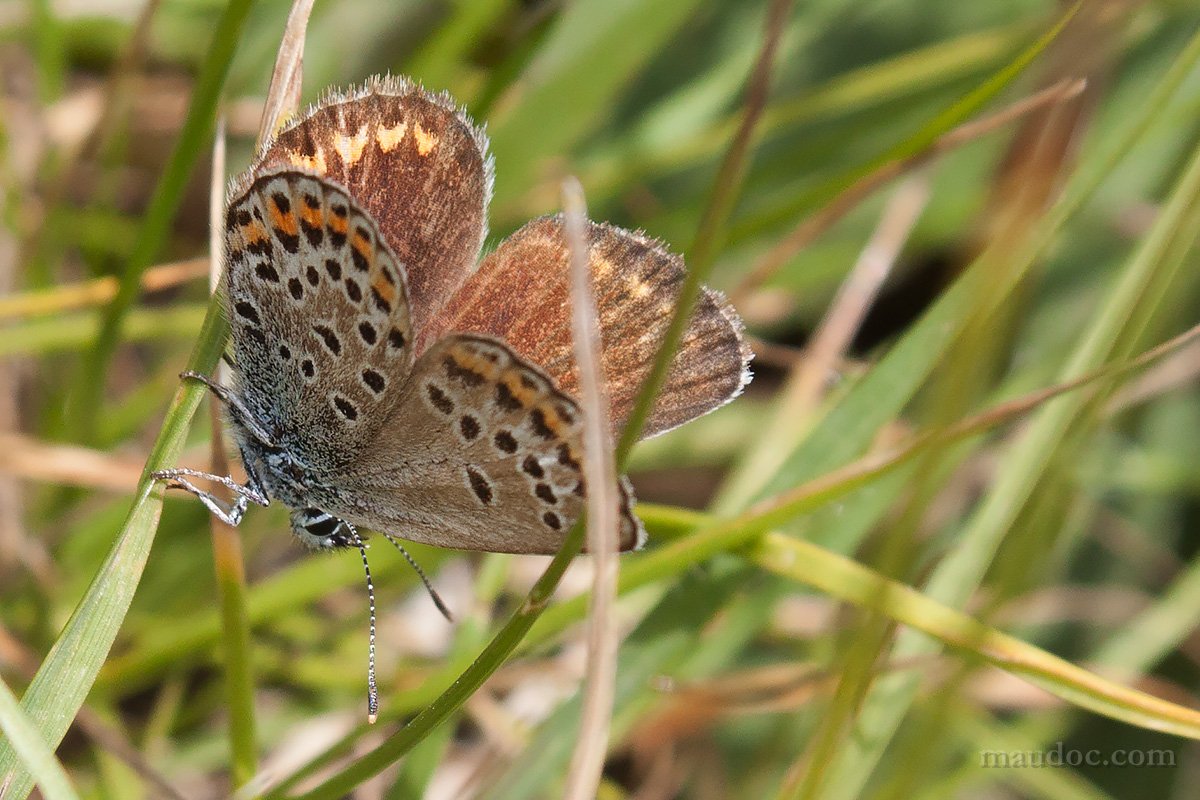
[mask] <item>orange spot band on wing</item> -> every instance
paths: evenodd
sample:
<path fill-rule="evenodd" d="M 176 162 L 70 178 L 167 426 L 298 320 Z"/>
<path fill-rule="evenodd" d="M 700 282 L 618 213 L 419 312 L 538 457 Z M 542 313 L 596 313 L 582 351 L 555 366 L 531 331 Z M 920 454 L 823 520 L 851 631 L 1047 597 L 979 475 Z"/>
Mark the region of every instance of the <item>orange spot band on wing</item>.
<path fill-rule="evenodd" d="M 450 355 L 460 367 L 482 376 L 489 381 L 494 381 L 499 377 L 500 371 L 496 364 L 463 347 L 457 347 L 452 350 Z"/>
<path fill-rule="evenodd" d="M 324 215 L 320 207 L 313 208 L 305 203 L 301 205 L 300 215 L 304 223 L 310 228 L 320 228 L 324 223 Z"/>
<path fill-rule="evenodd" d="M 413 129 L 414 135 L 416 142 L 418 154 L 425 157 L 439 142 L 437 136 L 431 132 L 426 131 L 419 123 L 415 123 Z"/>
<path fill-rule="evenodd" d="M 269 236 L 265 227 L 257 221 L 253 221 L 242 226 L 242 234 L 248 244 L 257 244 L 268 240 Z"/>
<path fill-rule="evenodd" d="M 369 138 L 367 127 L 363 124 L 355 134 L 351 135 L 339 134 L 334 137 L 333 146 L 346 166 L 352 166 L 361 158 Z"/>
<path fill-rule="evenodd" d="M 351 246 L 370 268 L 374 261 L 374 252 L 370 245 L 369 240 L 365 239 L 357 231 L 351 241 Z"/>
<path fill-rule="evenodd" d="M 560 416 L 555 406 L 548 402 L 542 402 L 537 407 L 542 413 L 545 426 L 553 433 L 556 438 L 565 439 L 567 432 L 565 422 Z"/>
<path fill-rule="evenodd" d="M 376 141 L 380 149 L 385 153 L 389 152 L 399 145 L 405 135 L 408 125 L 404 122 L 400 122 L 392 127 L 388 127 L 380 126 L 376 132 Z"/>
<path fill-rule="evenodd" d="M 327 222 L 329 229 L 335 233 L 345 235 L 348 231 L 349 223 L 347 217 L 336 215 L 338 214 L 330 214 L 327 218 Z"/>
<path fill-rule="evenodd" d="M 290 211 L 286 213 L 281 212 L 274 203 L 266 203 L 271 219 L 272 225 L 286 235 L 295 237 L 298 233 L 298 223 L 295 214 Z"/>
<path fill-rule="evenodd" d="M 510 370 L 505 372 L 501 375 L 500 380 L 521 405 L 527 408 L 535 404 L 538 398 L 538 393 L 533 389 L 528 388 L 520 379 L 519 373 L 514 370 Z"/>
<path fill-rule="evenodd" d="M 381 272 L 372 279 L 371 286 L 375 291 L 381 297 L 390 304 L 394 302 L 396 294 L 393 285 L 385 279 Z"/>

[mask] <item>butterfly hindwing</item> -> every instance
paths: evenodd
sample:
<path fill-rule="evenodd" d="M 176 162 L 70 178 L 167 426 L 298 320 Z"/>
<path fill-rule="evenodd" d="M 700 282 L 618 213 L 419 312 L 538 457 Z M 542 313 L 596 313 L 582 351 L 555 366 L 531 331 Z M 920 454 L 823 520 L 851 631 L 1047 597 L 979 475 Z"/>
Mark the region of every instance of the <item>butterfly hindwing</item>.
<path fill-rule="evenodd" d="M 448 331 L 468 331 L 494 336 L 505 341 L 519 356 L 541 367 L 564 393 L 575 394 L 578 384 L 572 341 L 569 284 L 570 256 L 560 216 L 533 220 L 502 243 L 456 293 L 426 329 L 419 331 L 418 351 Z M 620 430 L 652 363 L 675 306 L 685 275 L 682 260 L 654 240 L 607 224 L 589 223 L 589 262 L 602 342 L 602 361 L 614 427 Z M 642 435 L 649 436 L 677 427 L 722 405 L 738 395 L 748 380 L 749 350 L 743 338 L 741 321 L 720 294 L 704 288 Z"/>
<path fill-rule="evenodd" d="M 413 358 L 413 339 L 404 269 L 382 238 L 376 224 L 341 187 L 321 177 L 290 169 L 262 172 L 233 196 L 226 217 L 226 307 L 232 329 L 235 387 L 238 396 L 278 443 L 328 472 L 341 469 L 370 438 L 397 399 Z"/>
<path fill-rule="evenodd" d="M 350 469 L 343 482 L 348 507 L 329 509 L 355 522 L 408 539 L 462 549 L 520 553 L 555 553 L 584 507 L 582 413 L 575 402 L 558 390 L 541 370 L 513 354 L 506 345 L 492 338 L 469 335 L 450 335 L 434 343 L 418 359 L 396 407 L 379 434 L 375 446 Z M 640 545 L 645 533 L 632 511 L 633 497 L 625 481 L 621 481 L 621 549 Z"/>

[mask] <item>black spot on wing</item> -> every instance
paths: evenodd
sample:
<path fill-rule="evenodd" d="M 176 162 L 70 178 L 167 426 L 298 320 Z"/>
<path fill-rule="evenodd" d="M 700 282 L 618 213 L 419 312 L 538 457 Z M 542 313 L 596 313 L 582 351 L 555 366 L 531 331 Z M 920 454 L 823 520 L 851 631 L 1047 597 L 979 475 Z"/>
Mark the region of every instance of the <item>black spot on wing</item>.
<path fill-rule="evenodd" d="M 256 308 L 250 303 L 246 301 L 240 301 L 234 304 L 235 310 L 238 315 L 256 325 L 261 324 L 261 320 Z"/>
<path fill-rule="evenodd" d="M 341 343 L 334 331 L 330 328 L 322 324 L 312 325 L 312 330 L 321 338 L 325 345 L 333 355 L 340 355 L 341 351 Z"/>
<path fill-rule="evenodd" d="M 510 454 L 515 453 L 518 448 L 518 443 L 512 433 L 506 430 L 501 430 L 494 435 L 493 440 L 496 448 L 505 453 Z"/>
<path fill-rule="evenodd" d="M 378 394 L 382 392 L 386 386 L 386 382 L 382 375 L 376 371 L 368 368 L 362 371 L 361 376 L 363 381 L 373 393 Z"/>
<path fill-rule="evenodd" d="M 279 283 L 280 277 L 274 266 L 267 262 L 259 262 L 255 268 L 255 273 L 260 279 L 274 283 Z"/>
<path fill-rule="evenodd" d="M 364 321 L 359 324 L 358 329 L 360 336 L 364 342 L 369 345 L 374 345 L 377 340 L 377 331 L 370 322 Z"/>
<path fill-rule="evenodd" d="M 526 474 L 539 479 L 545 477 L 545 471 L 535 456 L 529 455 L 524 460 L 522 464 L 522 469 Z"/>
<path fill-rule="evenodd" d="M 429 382 L 425 388 L 431 403 L 437 410 L 444 414 L 451 414 L 454 410 L 454 403 L 441 388 Z"/>
<path fill-rule="evenodd" d="M 358 409 L 354 404 L 345 398 L 338 395 L 334 395 L 333 402 L 338 411 L 349 421 L 355 421 L 358 417 Z"/>
<path fill-rule="evenodd" d="M 466 465 L 465 470 L 469 484 L 473 492 L 482 504 L 489 505 L 493 502 L 494 494 L 492 486 L 490 482 L 482 472 L 471 465 Z"/>

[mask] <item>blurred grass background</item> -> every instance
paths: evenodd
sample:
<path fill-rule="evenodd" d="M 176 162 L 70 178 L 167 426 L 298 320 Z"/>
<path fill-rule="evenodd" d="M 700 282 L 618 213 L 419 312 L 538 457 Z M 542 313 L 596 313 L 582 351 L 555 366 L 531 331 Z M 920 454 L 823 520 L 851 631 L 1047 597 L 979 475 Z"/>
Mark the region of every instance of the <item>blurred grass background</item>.
<path fill-rule="evenodd" d="M 787 542 L 810 540 L 1083 667 L 1188 707 L 1198 706 L 1200 585 L 1200 351 L 1189 345 L 1149 366 L 1050 403 L 1022 422 L 932 448 L 821 503 L 777 515 L 768 540 L 736 531 L 704 552 L 686 545 L 712 521 L 683 508 L 731 516 L 819 481 L 847 463 L 1026 393 L 1130 357 L 1200 322 L 1194 235 L 1200 82 L 1195 66 L 1200 9 L 1190 2 L 1085 2 L 1058 34 L 1040 41 L 1070 9 L 1044 0 L 981 3 L 899 0 L 797 3 L 788 16 L 738 203 L 720 232 L 711 284 L 733 293 L 759 350 L 752 387 L 736 404 L 636 449 L 631 471 L 652 537 L 648 552 L 622 558 L 627 580 L 613 735 L 601 797 L 1192 798 L 1200 767 L 1194 742 L 1085 711 L 981 663 L 986 647 L 942 651 L 883 613 L 846 603 L 850 582 L 823 591 Z M 0 677 L 20 698 L 112 549 L 207 304 L 206 254 L 211 113 L 181 139 L 216 47 L 236 53 L 214 84 L 227 125 L 231 174 L 248 164 L 288 2 L 225 5 L 207 0 L 75 2 L 0 2 Z M 189 498 L 170 496 L 145 567 L 125 574 L 137 591 L 78 720 L 56 751 L 79 797 L 224 797 L 255 773 L 269 777 L 246 791 L 342 796 L 329 782 L 451 683 L 520 601 L 545 561 L 412 548 L 462 622 L 448 626 L 395 553 L 372 550 L 379 605 L 383 724 L 364 727 L 366 604 L 357 555 L 307 556 L 289 535 L 283 509 L 253 510 L 238 531 L 244 546 L 253 724 L 234 735 L 225 677 L 229 664 L 205 509 Z M 491 244 L 556 205 L 562 176 L 580 177 L 592 217 L 647 231 L 688 255 L 743 108 L 747 80 L 762 44 L 767 3 L 635 0 L 380 2 L 317 2 L 305 47 L 304 101 L 387 70 L 448 90 L 489 128 L 496 162 Z M 559 797 L 570 757 L 583 655 L 578 605 L 548 610 L 527 647 L 406 758 L 352 789 L 354 797 Z M 885 185 L 795 253 L 761 286 L 744 283 L 757 265 L 858 179 L 968 120 L 1078 77 L 1086 88 L 948 151 L 909 178 L 927 204 Z M 812 396 L 793 391 L 814 333 L 884 217 L 905 205 L 918 216 L 880 293 Z M 1172 767 L 984 768 L 982 751 L 1043 751 L 1061 741 L 1066 750 L 1158 752 Z M 95 358 L 107 283 L 143 256 L 147 264 L 185 262 L 133 301 L 109 359 Z M 208 425 L 192 425 L 184 462 L 206 464 Z M 175 169 L 186 182 L 168 209 L 159 180 Z M 583 563 L 568 573 L 560 598 L 587 587 Z"/>

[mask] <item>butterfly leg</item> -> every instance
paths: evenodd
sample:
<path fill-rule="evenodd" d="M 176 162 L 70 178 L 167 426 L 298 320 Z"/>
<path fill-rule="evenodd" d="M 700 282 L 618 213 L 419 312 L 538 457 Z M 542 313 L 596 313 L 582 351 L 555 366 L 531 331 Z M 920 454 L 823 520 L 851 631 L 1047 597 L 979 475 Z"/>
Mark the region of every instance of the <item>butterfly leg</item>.
<path fill-rule="evenodd" d="M 180 378 L 194 380 L 204 385 L 237 417 L 237 421 L 261 443 L 272 448 L 277 447 L 268 433 L 262 429 L 249 411 L 227 388 L 215 382 L 203 374 L 189 370 L 180 373 Z"/>
<path fill-rule="evenodd" d="M 196 496 L 214 516 L 230 526 L 238 526 L 250 501 L 263 506 L 269 505 L 269 499 L 263 491 L 256 478 L 252 475 L 245 485 L 239 484 L 227 476 L 219 476 L 184 468 L 178 468 L 153 472 L 154 479 L 166 481 L 169 487 L 182 489 Z M 201 489 L 189 480 L 189 476 L 208 480 L 221 484 L 235 493 L 235 501 L 231 504 L 227 505 L 209 492 Z"/>

